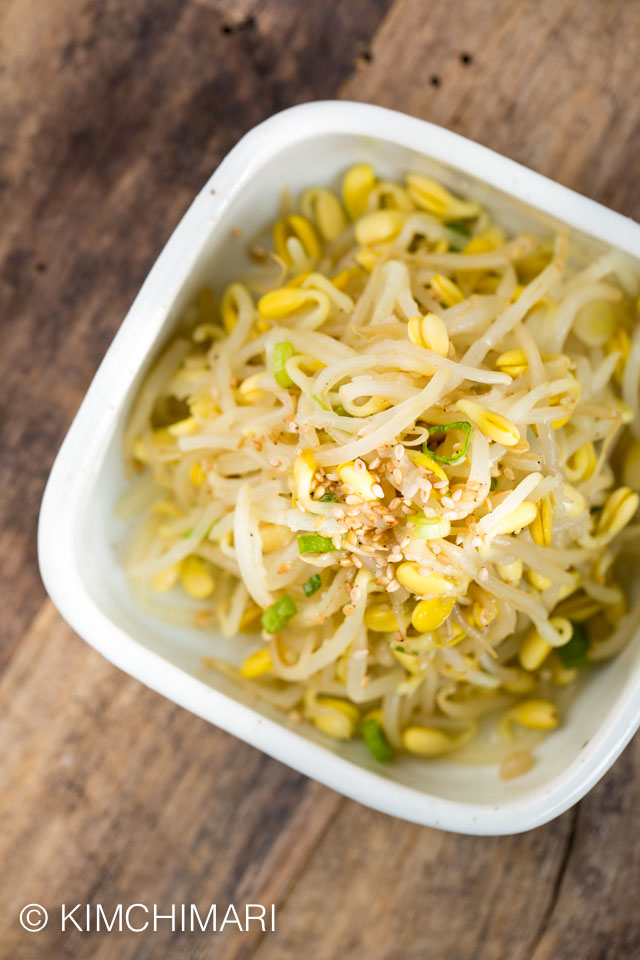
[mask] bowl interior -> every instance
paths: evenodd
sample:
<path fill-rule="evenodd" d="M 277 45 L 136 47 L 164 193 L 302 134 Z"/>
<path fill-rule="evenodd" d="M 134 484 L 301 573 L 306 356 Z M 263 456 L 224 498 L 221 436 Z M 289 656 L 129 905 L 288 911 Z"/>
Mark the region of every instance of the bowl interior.
<path fill-rule="evenodd" d="M 186 239 L 184 269 L 173 277 L 175 294 L 162 305 L 164 321 L 149 328 L 147 364 L 172 329 L 183 308 L 205 282 L 218 292 L 227 282 L 242 275 L 248 269 L 247 242 L 277 216 L 281 194 L 286 187 L 294 195 L 307 185 L 318 184 L 338 186 L 342 171 L 355 162 L 370 161 L 381 176 L 398 177 L 410 168 L 436 177 L 461 194 L 469 194 L 480 200 L 506 228 L 548 235 L 554 224 L 525 204 L 455 168 L 383 139 L 343 133 L 312 138 L 284 147 L 251 176 L 244 176 L 220 217 L 211 223 L 205 242 L 193 256 Z M 131 595 L 119 564 L 125 527 L 115 516 L 115 503 L 125 486 L 120 453 L 121 435 L 127 412 L 144 370 L 140 370 L 91 470 L 77 511 L 73 539 L 75 558 L 87 591 L 106 616 L 138 643 L 155 652 L 181 670 L 281 724 L 287 723 L 285 716 L 250 699 L 224 677 L 203 667 L 202 655 L 219 656 L 237 664 L 256 643 L 246 636 L 228 640 L 215 633 L 162 622 L 140 610 Z M 549 784 L 580 756 L 581 752 L 602 725 L 617 701 L 627 690 L 640 639 L 637 635 L 633 643 L 613 662 L 591 669 L 579 696 L 568 705 L 562 727 L 536 749 L 537 763 L 529 774 L 506 784 L 498 778 L 496 766 L 468 766 L 448 760 L 425 763 L 402 758 L 384 768 L 377 767 L 360 741 L 341 745 L 304 726 L 297 728 L 298 734 L 385 778 L 444 799 L 495 806 Z M 599 240 L 573 232 L 572 251 L 577 260 L 605 249 Z M 144 326 L 147 321 L 134 306 L 131 319 Z"/>

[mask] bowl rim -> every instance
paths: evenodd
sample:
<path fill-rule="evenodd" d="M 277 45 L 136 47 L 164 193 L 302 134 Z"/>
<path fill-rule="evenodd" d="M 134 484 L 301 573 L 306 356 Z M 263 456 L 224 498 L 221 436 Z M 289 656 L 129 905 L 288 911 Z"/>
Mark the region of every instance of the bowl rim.
<path fill-rule="evenodd" d="M 98 471 L 99 453 L 109 439 L 134 377 L 151 350 L 178 292 L 211 233 L 211 227 L 262 166 L 283 149 L 312 137 L 340 134 L 359 135 L 401 146 L 448 164 L 454 155 L 455 167 L 581 231 L 640 257 L 640 224 L 469 139 L 424 120 L 374 105 L 344 101 L 315 101 L 286 109 L 253 128 L 232 148 L 198 194 L 156 260 L 99 367 L 55 459 L 42 500 L 38 530 L 38 559 L 45 588 L 62 616 L 79 635 L 116 666 L 164 696 L 296 770 L 371 808 L 414 822 L 459 833 L 489 835 L 511 834 L 533 829 L 560 815 L 585 795 L 606 772 L 640 725 L 640 663 L 635 664 L 604 722 L 565 770 L 543 785 L 496 805 L 445 799 L 405 785 L 360 766 L 225 695 L 137 642 L 108 617 L 88 593 L 75 559 L 72 533 L 82 492 Z"/>

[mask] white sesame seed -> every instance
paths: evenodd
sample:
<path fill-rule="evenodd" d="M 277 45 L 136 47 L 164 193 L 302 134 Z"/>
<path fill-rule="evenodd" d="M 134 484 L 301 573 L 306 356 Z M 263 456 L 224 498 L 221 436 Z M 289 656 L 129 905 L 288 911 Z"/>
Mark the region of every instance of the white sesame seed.
<path fill-rule="evenodd" d="M 363 460 L 358 457 L 354 462 L 354 467 L 356 471 L 361 473 L 366 471 L 366 466 Z"/>
<path fill-rule="evenodd" d="M 402 472 L 399 468 L 395 468 L 392 473 L 392 477 L 394 485 L 399 488 L 403 480 L 403 476 Z"/>
<path fill-rule="evenodd" d="M 386 588 L 386 591 L 390 593 L 397 591 L 400 587 L 400 583 L 396 580 L 392 580 Z"/>
<path fill-rule="evenodd" d="M 369 469 L 371 470 L 375 470 L 380 466 L 381 462 L 380 456 L 376 456 L 371 462 L 369 465 Z"/>
<path fill-rule="evenodd" d="M 434 489 L 440 490 L 445 488 L 449 486 L 448 481 L 443 480 L 439 480 L 433 484 Z"/>
<path fill-rule="evenodd" d="M 471 540 L 471 542 L 472 546 L 478 548 L 482 546 L 483 542 L 482 537 L 480 536 L 473 536 Z"/>
<path fill-rule="evenodd" d="M 362 498 L 353 493 L 345 496 L 345 503 L 350 506 L 363 504 Z"/>
<path fill-rule="evenodd" d="M 343 615 L 347 616 L 351 615 L 354 611 L 356 607 L 352 604 L 350 603 L 345 605 L 342 609 Z"/>
<path fill-rule="evenodd" d="M 441 502 L 443 506 L 451 509 L 455 506 L 454 502 L 451 498 L 447 496 L 443 496 L 441 499 Z"/>
<path fill-rule="evenodd" d="M 462 488 L 458 488 L 453 492 L 451 497 L 452 501 L 457 502 L 461 500 L 463 492 Z"/>
<path fill-rule="evenodd" d="M 489 573 L 487 569 L 485 567 L 481 567 L 478 574 L 478 579 L 483 582 L 487 581 L 489 577 Z"/>
<path fill-rule="evenodd" d="M 397 444 L 393 450 L 393 456 L 396 461 L 400 462 L 403 458 L 405 453 L 405 447 L 401 444 Z"/>
<path fill-rule="evenodd" d="M 351 591 L 351 598 L 353 602 L 357 602 L 360 598 L 361 593 L 361 589 L 359 585 L 354 585 Z"/>
<path fill-rule="evenodd" d="M 377 483 L 372 485 L 372 492 L 375 496 L 380 498 L 384 496 L 384 492 L 380 484 Z"/>

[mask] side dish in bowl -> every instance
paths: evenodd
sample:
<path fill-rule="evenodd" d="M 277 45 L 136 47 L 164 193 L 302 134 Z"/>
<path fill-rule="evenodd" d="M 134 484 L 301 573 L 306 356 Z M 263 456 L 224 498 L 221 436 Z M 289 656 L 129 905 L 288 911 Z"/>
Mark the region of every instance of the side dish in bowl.
<path fill-rule="evenodd" d="M 183 311 L 177 328 L 139 389 L 124 430 L 124 455 L 131 480 L 118 508 L 132 525 L 124 566 L 137 602 L 157 618 L 225 635 L 256 634 L 254 649 L 237 666 L 216 655 L 204 661 L 297 724 L 310 724 L 333 741 L 360 738 L 378 763 L 391 763 L 398 754 L 496 764 L 504 780 L 530 771 L 541 739 L 563 723 L 564 712 L 593 668 L 622 651 L 638 622 L 640 603 L 624 570 L 637 561 L 640 472 L 640 373 L 639 276 L 629 256 L 612 249 L 576 263 L 566 229 L 537 236 L 515 232 L 497 220 L 472 196 L 458 196 L 433 177 L 410 171 L 400 180 L 380 177 L 369 162 L 347 168 L 336 183 L 311 186 L 293 200 L 285 196 L 276 224 L 249 243 L 252 269 L 218 291 L 215 274 Z"/>
<path fill-rule="evenodd" d="M 470 140 L 416 118 L 362 103 L 325 102 L 301 105 L 270 118 L 240 140 L 203 187 L 157 259 L 100 366 L 52 467 L 39 516 L 38 554 L 45 587 L 70 626 L 116 666 L 186 709 L 300 772 L 370 807 L 433 827 L 475 834 L 506 834 L 531 829 L 566 811 L 603 776 L 640 725 L 640 631 L 633 621 L 638 588 L 635 505 L 638 418 L 640 225 Z"/>

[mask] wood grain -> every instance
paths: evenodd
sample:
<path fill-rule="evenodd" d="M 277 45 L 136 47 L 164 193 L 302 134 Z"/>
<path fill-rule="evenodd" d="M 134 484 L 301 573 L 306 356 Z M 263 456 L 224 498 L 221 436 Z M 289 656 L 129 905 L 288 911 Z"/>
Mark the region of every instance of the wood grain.
<path fill-rule="evenodd" d="M 636 63 L 640 8 L 629 2 L 431 0 L 353 0 L 349 4 L 309 0 L 7 0 L 0 7 L 0 139 L 2 348 L 0 352 L 0 577 L 3 605 L 0 665 L 0 958 L 174 958 L 362 960 L 614 960 L 636 956 L 640 935 L 637 901 L 639 846 L 638 738 L 588 798 L 556 822 L 520 837 L 485 839 L 458 837 L 405 824 L 344 800 L 172 705 L 109 665 L 66 628 L 44 596 L 34 559 L 37 508 L 52 458 L 91 377 L 146 272 L 196 190 L 234 141 L 260 118 L 297 101 L 340 95 L 396 107 L 454 128 L 637 218 L 640 81 Z M 55 912 L 61 902 L 118 903 L 277 903 L 276 934 L 172 934 L 166 927 L 154 935 L 24 933 L 16 920 L 20 907 L 35 900 Z"/>

